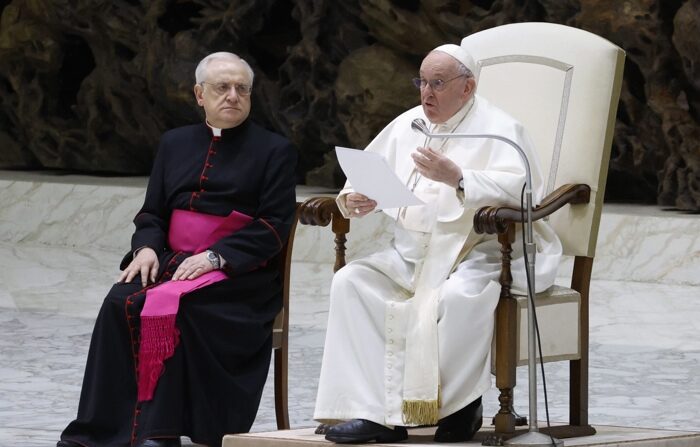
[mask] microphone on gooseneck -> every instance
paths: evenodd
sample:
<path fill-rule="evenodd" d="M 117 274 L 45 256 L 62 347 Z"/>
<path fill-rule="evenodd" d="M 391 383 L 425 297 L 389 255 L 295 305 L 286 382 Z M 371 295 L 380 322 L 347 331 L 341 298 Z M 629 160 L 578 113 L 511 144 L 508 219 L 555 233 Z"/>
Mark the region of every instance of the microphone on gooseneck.
<path fill-rule="evenodd" d="M 411 128 L 415 131 L 425 134 L 429 133 L 429 129 L 426 124 L 424 120 L 419 118 L 417 118 L 413 120 L 411 124 Z"/>
<path fill-rule="evenodd" d="M 522 208 L 526 216 L 524 224 L 524 246 L 528 286 L 528 361 L 529 389 L 530 399 L 529 406 L 531 426 L 530 430 L 533 430 L 533 421 L 535 421 L 534 430 L 536 430 L 537 412 L 537 393 L 535 360 L 536 356 L 535 313 L 534 299 L 535 295 L 535 257 L 536 249 L 533 237 L 531 173 L 529 161 L 525 152 L 515 141 L 499 135 L 491 134 L 438 133 L 431 133 L 424 120 L 417 117 L 411 123 L 412 130 L 419 132 L 430 138 L 462 138 L 495 139 L 506 143 L 516 150 L 520 156 L 526 171 L 526 175 L 524 192 L 526 203 Z M 552 438 L 555 446 L 562 446 L 561 441 Z"/>

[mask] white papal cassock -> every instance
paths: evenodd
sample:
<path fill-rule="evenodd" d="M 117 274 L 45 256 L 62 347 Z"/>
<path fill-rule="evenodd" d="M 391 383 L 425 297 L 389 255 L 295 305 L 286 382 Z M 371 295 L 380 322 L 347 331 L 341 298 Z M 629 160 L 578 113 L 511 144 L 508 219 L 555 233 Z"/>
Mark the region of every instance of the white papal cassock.
<path fill-rule="evenodd" d="M 430 264 L 435 271 L 444 271 L 437 297 L 437 351 L 441 404 L 438 417 L 443 418 L 467 405 L 491 387 L 490 352 L 494 323 L 494 314 L 499 295 L 500 246 L 493 235 L 477 235 L 471 230 L 473 212 L 481 206 L 498 204 L 520 206 L 520 197 L 525 178 L 525 169 L 517 152 L 505 143 L 487 139 L 427 139 L 412 130 L 410 124 L 416 118 L 427 119 L 419 105 L 397 117 L 365 149 L 383 154 L 397 174 L 427 205 L 400 210 L 384 210 L 397 221 L 390 248 L 350 263 L 335 274 L 331 285 L 329 319 L 314 418 L 323 422 L 359 418 L 386 425 L 406 425 L 402 411 L 405 389 L 406 342 L 410 308 L 419 275 Z M 433 132 L 501 135 L 515 141 L 529 154 L 535 204 L 543 195 L 543 180 L 529 140 L 521 124 L 482 98 L 477 96 L 445 123 L 431 126 Z M 421 145 L 443 152 L 463 170 L 465 188 L 464 195 L 447 185 L 417 176 L 410 153 Z M 534 238 L 537 247 L 536 288 L 540 292 L 553 284 L 562 250 L 555 233 L 545 222 L 536 222 Z M 513 246 L 513 290 L 526 291 L 520 232 Z M 348 215 L 343 196 L 353 191 L 347 184 L 337 200 L 344 214 Z"/>

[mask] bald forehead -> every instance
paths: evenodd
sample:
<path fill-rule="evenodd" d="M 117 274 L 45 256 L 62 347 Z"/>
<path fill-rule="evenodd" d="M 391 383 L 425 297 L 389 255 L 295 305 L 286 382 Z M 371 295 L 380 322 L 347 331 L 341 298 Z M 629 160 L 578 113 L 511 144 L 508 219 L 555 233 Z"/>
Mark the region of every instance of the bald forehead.
<path fill-rule="evenodd" d="M 458 66 L 458 61 L 448 54 L 441 51 L 432 51 L 424 58 L 420 68 L 420 74 L 423 75 L 429 72 L 436 75 L 453 74 L 457 74 Z"/>

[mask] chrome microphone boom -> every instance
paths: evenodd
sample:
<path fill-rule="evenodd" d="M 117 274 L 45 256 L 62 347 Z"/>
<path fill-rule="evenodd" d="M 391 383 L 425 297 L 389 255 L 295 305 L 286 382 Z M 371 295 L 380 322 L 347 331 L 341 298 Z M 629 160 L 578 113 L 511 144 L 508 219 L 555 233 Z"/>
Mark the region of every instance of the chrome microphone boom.
<path fill-rule="evenodd" d="M 563 446 L 562 441 L 552 437 L 539 433 L 537 425 L 537 388 L 536 365 L 536 336 L 534 320 L 535 274 L 535 257 L 536 249 L 533 237 L 532 210 L 532 191 L 530 163 L 523 149 L 511 139 L 499 135 L 489 134 L 473 134 L 453 133 L 447 134 L 431 133 L 424 120 L 417 118 L 412 121 L 411 128 L 415 131 L 419 132 L 430 138 L 454 138 L 493 139 L 504 142 L 516 150 L 520 156 L 526 171 L 525 187 L 526 213 L 526 221 L 524 234 L 525 250 L 525 255 L 527 259 L 528 283 L 528 373 L 529 381 L 528 385 L 529 399 L 529 432 L 508 440 L 504 444 L 512 446 L 526 446 L 530 447 L 537 446 Z"/>
<path fill-rule="evenodd" d="M 412 121 L 411 126 L 413 130 L 421 133 L 431 138 L 446 138 L 444 139 L 456 138 L 495 139 L 506 143 L 512 147 L 517 151 L 521 158 L 526 171 L 525 191 L 526 199 L 528 228 L 528 233 L 525 238 L 526 243 L 531 243 L 533 239 L 531 224 L 532 220 L 532 200 L 531 177 L 530 163 L 523 149 L 511 139 L 499 135 L 491 134 L 469 134 L 453 133 L 447 134 L 431 133 L 423 119 L 417 118 Z"/>

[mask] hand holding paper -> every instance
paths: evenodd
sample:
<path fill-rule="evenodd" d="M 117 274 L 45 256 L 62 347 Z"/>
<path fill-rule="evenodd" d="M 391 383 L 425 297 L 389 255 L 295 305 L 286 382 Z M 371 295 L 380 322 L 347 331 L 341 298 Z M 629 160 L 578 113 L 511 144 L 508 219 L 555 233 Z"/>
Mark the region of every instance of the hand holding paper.
<path fill-rule="evenodd" d="M 361 217 L 375 211 L 377 206 L 377 202 L 358 192 L 351 192 L 345 196 L 345 205 L 352 213 L 353 217 Z"/>
<path fill-rule="evenodd" d="M 340 147 L 335 147 L 339 163 L 349 182 L 355 191 L 364 195 L 377 202 L 377 209 L 389 209 L 424 204 L 407 186 L 403 184 L 382 156 L 376 153 Z"/>

